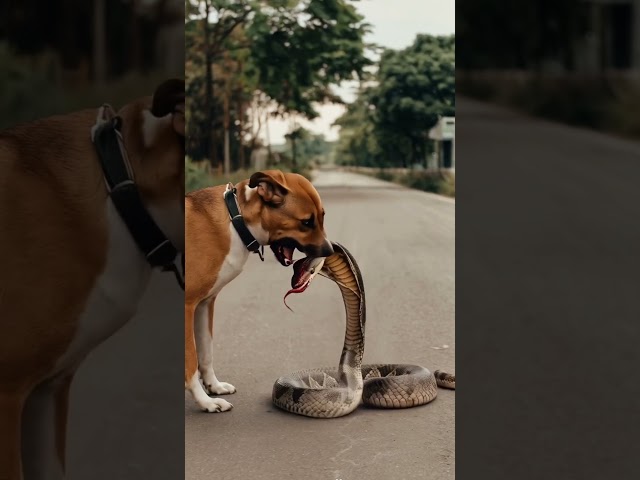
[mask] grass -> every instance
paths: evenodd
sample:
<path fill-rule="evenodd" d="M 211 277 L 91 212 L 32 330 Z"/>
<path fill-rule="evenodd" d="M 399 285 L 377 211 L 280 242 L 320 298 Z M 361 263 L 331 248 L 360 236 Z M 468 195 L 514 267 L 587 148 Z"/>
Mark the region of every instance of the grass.
<path fill-rule="evenodd" d="M 87 108 L 97 108 L 103 103 L 109 103 L 116 109 L 139 97 L 152 95 L 156 86 L 166 79 L 167 75 L 159 72 L 152 72 L 147 74 L 133 73 L 126 74 L 103 85 L 98 85 L 85 79 L 64 80 L 58 63 L 54 54 L 43 54 L 38 57 L 16 55 L 6 43 L 0 43 L 0 129 L 56 114 L 62 114 Z"/>
<path fill-rule="evenodd" d="M 479 73 L 465 73 L 457 76 L 458 91 L 473 98 L 514 108 L 535 116 L 573 125 L 624 136 L 634 139 L 640 139 L 640 117 L 637 112 L 640 107 L 640 89 L 637 85 L 637 74 L 621 75 L 546 75 L 535 76 L 526 72 L 481 72 Z"/>
<path fill-rule="evenodd" d="M 421 171 L 419 172 L 410 172 L 401 176 L 398 181 L 409 188 L 417 189 L 450 197 L 455 197 L 455 175 L 443 172 L 429 172 Z"/>
<path fill-rule="evenodd" d="M 251 170 L 238 170 L 231 172 L 227 175 L 223 174 L 218 174 L 211 171 L 207 162 L 194 162 L 187 157 L 185 167 L 185 186 L 187 192 L 202 188 L 224 184 L 230 182 L 235 184 L 250 177 L 255 172 Z M 299 173 L 311 181 L 311 172 L 307 169 L 293 169 L 282 166 L 272 167 L 286 172 Z"/>
<path fill-rule="evenodd" d="M 432 171 L 410 171 L 406 173 L 393 173 L 383 168 L 371 173 L 359 172 L 371 175 L 379 179 L 400 184 L 410 188 L 430 192 L 449 197 L 455 198 L 455 175 L 444 171 L 440 172 Z"/>

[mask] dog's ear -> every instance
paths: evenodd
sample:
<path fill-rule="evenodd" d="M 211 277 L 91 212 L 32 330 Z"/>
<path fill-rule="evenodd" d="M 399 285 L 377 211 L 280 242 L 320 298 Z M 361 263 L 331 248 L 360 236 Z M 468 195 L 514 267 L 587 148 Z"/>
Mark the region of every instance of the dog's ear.
<path fill-rule="evenodd" d="M 285 197 L 290 191 L 287 185 L 286 179 L 283 173 L 278 170 L 269 170 L 271 171 L 257 172 L 250 177 L 249 184 L 249 188 L 257 188 L 258 193 L 265 203 L 271 204 L 276 206 L 281 205 L 284 201 Z"/>
<path fill-rule="evenodd" d="M 184 79 L 176 79 L 168 79 L 157 87 L 153 95 L 153 99 L 151 109 L 151 113 L 156 117 L 163 117 L 172 113 L 172 124 L 175 131 L 184 138 L 185 134 L 185 84 Z"/>

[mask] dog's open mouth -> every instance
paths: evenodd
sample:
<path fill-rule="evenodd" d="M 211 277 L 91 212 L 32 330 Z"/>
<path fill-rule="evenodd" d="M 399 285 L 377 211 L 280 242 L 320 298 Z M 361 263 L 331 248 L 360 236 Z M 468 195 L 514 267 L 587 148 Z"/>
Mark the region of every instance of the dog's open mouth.
<path fill-rule="evenodd" d="M 296 248 L 300 249 L 300 245 L 293 239 L 286 238 L 272 243 L 270 246 L 277 260 L 284 266 L 288 266 L 293 264 L 293 256 Z"/>

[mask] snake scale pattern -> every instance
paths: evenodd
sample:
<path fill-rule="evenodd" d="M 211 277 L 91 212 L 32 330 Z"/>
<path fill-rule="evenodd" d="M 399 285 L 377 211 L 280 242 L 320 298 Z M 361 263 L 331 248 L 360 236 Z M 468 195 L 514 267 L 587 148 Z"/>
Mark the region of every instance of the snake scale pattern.
<path fill-rule="evenodd" d="M 278 407 L 289 412 L 314 418 L 333 418 L 346 415 L 354 411 L 361 402 L 369 406 L 381 408 L 406 408 L 427 404 L 436 398 L 438 386 L 455 390 L 455 376 L 441 371 L 430 372 L 425 367 L 403 364 L 362 365 L 366 316 L 365 296 L 362 275 L 354 258 L 343 245 L 333 242 L 334 254 L 324 259 L 321 270 L 316 272 L 309 266 L 314 259 L 308 257 L 300 260 L 302 269 L 307 268 L 313 276 L 318 273 L 331 279 L 338 285 L 342 294 L 346 312 L 346 328 L 344 344 L 338 368 L 321 368 L 298 371 L 278 378 L 273 386 L 272 401 Z"/>

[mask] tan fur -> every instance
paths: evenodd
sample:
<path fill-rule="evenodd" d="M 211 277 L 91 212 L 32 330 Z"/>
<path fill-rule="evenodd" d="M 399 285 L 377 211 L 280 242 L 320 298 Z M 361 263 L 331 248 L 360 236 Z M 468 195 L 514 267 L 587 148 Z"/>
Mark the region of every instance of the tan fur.
<path fill-rule="evenodd" d="M 225 259 L 229 254 L 231 246 L 229 213 L 223 198 L 226 185 L 204 188 L 190 193 L 185 197 L 185 244 L 186 252 L 185 281 L 185 386 L 198 370 L 198 361 L 194 328 L 194 313 L 198 305 L 206 302 L 209 316 L 209 332 L 213 335 L 213 315 L 215 296 L 211 296 L 211 289 L 216 283 Z M 251 179 L 243 180 L 236 185 L 239 206 L 246 225 L 260 227 L 269 234 L 267 245 L 285 238 L 292 238 L 305 247 L 321 249 L 329 244 L 324 229 L 324 212 L 319 194 L 308 180 L 300 175 L 271 170 L 252 175 L 256 183 L 249 198 L 245 193 Z M 303 227 L 299 221 L 307 219 L 313 214 L 317 222 L 313 229 Z M 268 206 L 268 201 L 276 206 Z M 265 250 L 265 255 L 272 254 Z"/>
<path fill-rule="evenodd" d="M 101 168 L 90 138 L 90 129 L 96 120 L 97 108 L 40 120 L 0 132 L 0 328 L 0 479 L 18 480 L 22 478 L 20 452 L 20 417 L 25 401 L 34 388 L 50 376 L 57 361 L 68 348 L 74 336 L 76 325 L 96 280 L 106 266 L 108 228 L 105 209 L 107 193 Z M 143 198 L 150 206 L 180 202 L 184 195 L 184 151 L 170 123 L 151 148 L 144 148 L 141 137 L 142 110 L 150 106 L 151 96 L 126 105 L 119 113 L 123 119 L 123 139 Z M 64 457 L 68 394 L 72 371 L 57 385 L 56 404 L 58 456 Z"/>

